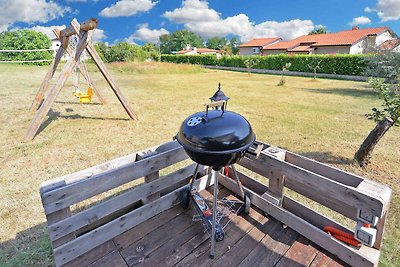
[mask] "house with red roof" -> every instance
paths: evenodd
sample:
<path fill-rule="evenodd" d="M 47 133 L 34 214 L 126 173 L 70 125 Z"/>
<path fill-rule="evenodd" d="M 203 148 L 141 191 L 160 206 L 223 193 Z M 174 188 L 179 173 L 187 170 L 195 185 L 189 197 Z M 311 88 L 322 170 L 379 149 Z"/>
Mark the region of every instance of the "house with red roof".
<path fill-rule="evenodd" d="M 189 44 L 186 48 L 175 53 L 178 55 L 194 55 L 211 54 L 216 55 L 218 59 L 225 51 L 206 48 L 202 48 L 190 47 Z"/>
<path fill-rule="evenodd" d="M 276 37 L 272 37 L 274 38 L 259 38 L 253 39 L 249 41 L 238 46 L 240 53 L 240 55 L 260 55 L 262 52 L 262 48 L 276 43 L 282 40 L 283 39 Z"/>
<path fill-rule="evenodd" d="M 378 46 L 378 50 L 385 51 L 391 51 L 400 53 L 400 38 L 398 38 L 394 39 L 388 40 L 384 42 Z"/>
<path fill-rule="evenodd" d="M 389 40 L 392 40 L 397 38 L 396 34 L 387 27 L 371 28 L 361 29 L 356 26 L 349 30 L 333 33 L 310 35 L 304 35 L 289 41 L 282 41 L 263 46 L 262 51 L 263 55 L 279 54 L 283 53 L 292 54 L 362 54 L 370 52 L 374 49 L 379 48 L 380 45 Z"/>

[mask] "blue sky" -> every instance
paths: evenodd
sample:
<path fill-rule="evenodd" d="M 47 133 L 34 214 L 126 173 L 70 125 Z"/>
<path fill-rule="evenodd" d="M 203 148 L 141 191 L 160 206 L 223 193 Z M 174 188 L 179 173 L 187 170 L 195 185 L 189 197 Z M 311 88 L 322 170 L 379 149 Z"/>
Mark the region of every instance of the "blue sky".
<path fill-rule="evenodd" d="M 361 28 L 387 26 L 400 36 L 400 0 L 334 0 L 330 1 L 318 0 L 289 1 L 277 0 L 183 0 L 122 0 L 118 1 L 98 0 L 68 0 L 60 1 L 38 0 L 0 0 L 0 31 L 27 28 L 31 28 L 45 33 L 52 37 L 51 27 L 66 27 L 75 16 L 81 22 L 91 17 L 99 18 L 99 26 L 94 35 L 94 39 L 112 44 L 119 41 L 126 41 L 139 44 L 147 42 L 157 42 L 159 35 L 172 32 L 181 29 L 188 29 L 200 35 L 206 39 L 213 36 L 237 36 L 244 42 L 252 38 L 277 36 L 286 39 L 291 39 L 307 33 L 316 27 L 323 26 L 329 31 L 333 32 L 350 29 L 352 25 L 357 25 Z"/>

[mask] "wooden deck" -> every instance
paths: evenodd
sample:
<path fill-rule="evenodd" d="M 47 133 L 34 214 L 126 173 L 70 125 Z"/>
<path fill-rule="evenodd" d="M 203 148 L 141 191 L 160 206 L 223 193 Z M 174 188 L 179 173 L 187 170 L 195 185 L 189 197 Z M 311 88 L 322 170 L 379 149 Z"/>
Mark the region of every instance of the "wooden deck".
<path fill-rule="evenodd" d="M 258 266 L 348 266 L 328 253 L 280 222 L 253 207 L 249 214 L 231 215 L 230 222 L 225 229 L 225 240 L 216 244 L 216 255 L 212 261 L 209 257 L 210 244 L 209 235 L 204 230 L 201 222 L 193 222 L 192 217 L 195 213 L 193 208 L 185 210 L 178 204 L 101 245 L 70 262 L 65 266 L 110 266 L 114 267 L 127 266 Z M 219 198 L 226 197 L 230 199 L 237 199 L 227 188 L 222 188 L 219 194 Z M 213 197 L 209 192 L 203 190 L 202 195 L 207 198 Z"/>

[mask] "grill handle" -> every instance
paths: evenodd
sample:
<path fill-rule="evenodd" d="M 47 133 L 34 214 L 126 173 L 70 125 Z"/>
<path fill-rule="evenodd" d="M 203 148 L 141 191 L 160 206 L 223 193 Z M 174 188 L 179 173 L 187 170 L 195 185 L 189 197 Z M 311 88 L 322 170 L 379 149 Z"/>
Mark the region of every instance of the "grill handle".
<path fill-rule="evenodd" d="M 204 105 L 206 108 L 206 115 L 207 117 L 209 108 L 221 107 L 219 106 L 223 107 L 221 108 L 223 112 L 225 111 L 227 103 L 227 101 L 223 100 L 219 100 L 221 101 L 216 101 L 204 104 Z"/>

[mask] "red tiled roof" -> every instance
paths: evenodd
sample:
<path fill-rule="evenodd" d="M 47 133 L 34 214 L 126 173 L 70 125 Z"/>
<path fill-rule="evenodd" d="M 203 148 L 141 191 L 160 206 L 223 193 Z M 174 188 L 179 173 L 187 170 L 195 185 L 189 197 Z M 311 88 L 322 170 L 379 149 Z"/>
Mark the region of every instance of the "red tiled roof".
<path fill-rule="evenodd" d="M 400 38 L 395 39 L 389 40 L 388 40 L 379 45 L 378 49 L 381 50 L 391 50 L 400 45 Z"/>
<path fill-rule="evenodd" d="M 277 41 L 281 40 L 281 38 L 275 37 L 271 38 L 256 38 L 249 41 L 238 46 L 241 47 L 259 47 L 264 46 Z"/>
<path fill-rule="evenodd" d="M 294 48 L 288 49 L 286 50 L 289 52 L 308 52 L 313 50 L 315 49 L 309 46 L 311 45 L 301 45 Z"/>
<path fill-rule="evenodd" d="M 320 34 L 312 35 L 304 35 L 290 41 L 284 42 L 279 42 L 263 48 L 263 49 L 267 50 L 271 50 L 292 49 L 300 45 L 305 43 L 310 44 L 310 47 L 327 46 L 333 46 L 352 45 L 359 41 L 367 36 L 380 34 L 389 28 L 385 27 L 380 27 L 378 28 L 372 28 L 362 29 L 348 30 L 335 33 Z"/>

